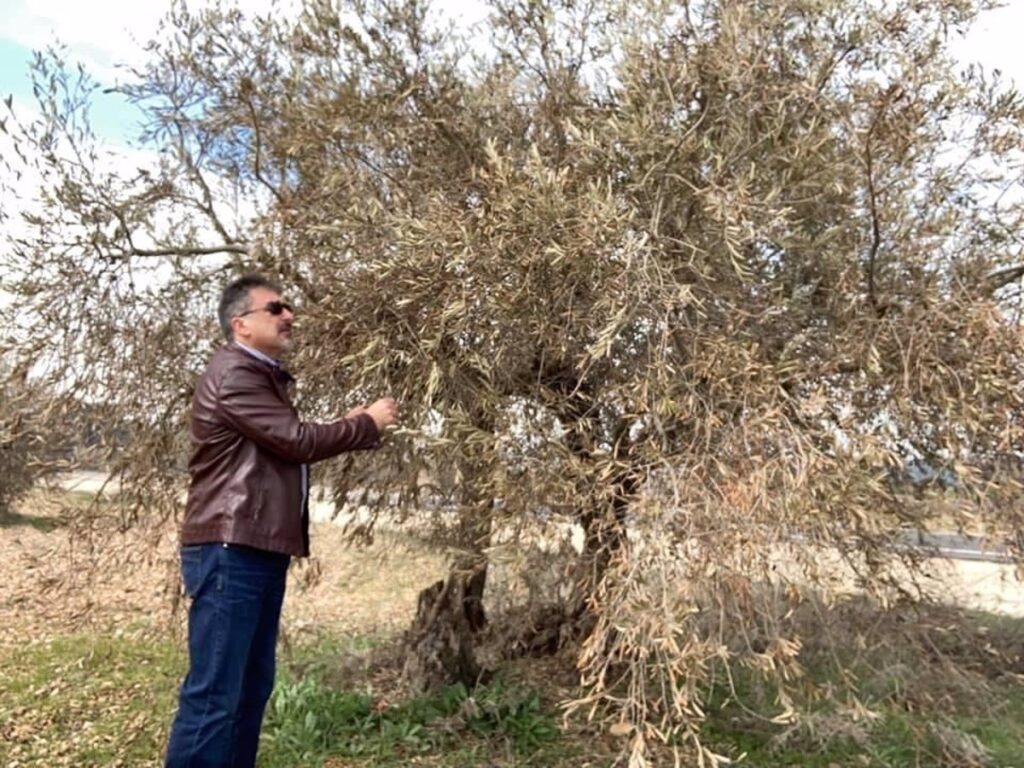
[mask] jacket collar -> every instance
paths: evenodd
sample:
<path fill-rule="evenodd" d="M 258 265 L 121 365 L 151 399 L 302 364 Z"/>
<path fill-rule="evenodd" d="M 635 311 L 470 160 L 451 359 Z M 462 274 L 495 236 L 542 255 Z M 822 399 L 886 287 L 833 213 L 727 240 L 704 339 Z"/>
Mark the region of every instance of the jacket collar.
<path fill-rule="evenodd" d="M 276 378 L 280 381 L 290 382 L 294 380 L 292 376 L 283 366 L 281 362 L 255 349 L 236 340 L 231 342 L 231 345 L 252 357 L 270 366 L 273 370 Z"/>
<path fill-rule="evenodd" d="M 263 353 L 236 340 L 230 343 L 249 355 L 269 365 L 274 368 L 278 369 L 282 368 L 282 364 L 278 361 Z"/>

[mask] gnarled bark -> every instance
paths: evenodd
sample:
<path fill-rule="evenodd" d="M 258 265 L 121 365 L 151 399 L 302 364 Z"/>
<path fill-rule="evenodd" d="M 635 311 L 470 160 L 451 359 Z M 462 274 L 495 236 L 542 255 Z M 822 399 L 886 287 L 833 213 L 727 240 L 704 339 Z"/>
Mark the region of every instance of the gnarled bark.
<path fill-rule="evenodd" d="M 437 690 L 447 685 L 461 683 L 469 688 L 487 679 L 491 673 L 479 661 L 477 649 L 480 630 L 486 626 L 486 618 L 482 602 L 487 570 L 485 565 L 472 570 L 453 570 L 446 580 L 440 580 L 421 592 L 418 599 L 417 614 L 406 636 L 406 657 L 403 667 L 403 681 L 409 690 L 417 693 Z"/>

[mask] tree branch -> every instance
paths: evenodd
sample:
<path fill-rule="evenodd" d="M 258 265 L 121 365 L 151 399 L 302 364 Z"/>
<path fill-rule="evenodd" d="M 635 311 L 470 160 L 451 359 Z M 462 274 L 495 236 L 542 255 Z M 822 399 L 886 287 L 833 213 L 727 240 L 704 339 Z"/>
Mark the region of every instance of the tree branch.
<path fill-rule="evenodd" d="M 991 271 L 985 277 L 988 292 L 993 292 L 1007 285 L 1024 276 L 1024 264 L 1017 264 Z"/>
<path fill-rule="evenodd" d="M 209 186 L 198 165 L 188 148 L 184 130 L 180 120 L 176 119 L 174 123 L 177 134 L 177 141 L 179 157 L 194 180 L 199 187 L 202 195 L 202 201 L 196 200 L 190 201 L 207 215 L 214 227 L 227 243 L 235 242 L 235 238 L 230 235 L 217 214 L 214 208 L 213 196 Z"/>
<path fill-rule="evenodd" d="M 885 112 L 893 101 L 901 96 L 902 92 L 897 86 L 891 86 L 883 95 L 881 103 L 875 113 L 865 138 L 864 157 L 866 172 L 870 211 L 872 223 L 872 241 L 868 255 L 867 274 L 867 289 L 869 301 L 876 312 L 880 312 L 876 291 L 876 266 L 877 256 L 881 243 L 880 222 L 877 203 L 877 193 L 875 184 L 872 145 L 875 133 Z"/>
<path fill-rule="evenodd" d="M 178 247 L 151 249 L 132 248 L 124 252 L 111 255 L 122 257 L 136 256 L 141 257 L 184 256 L 197 256 L 221 253 L 228 253 L 249 254 L 249 247 L 245 244 L 234 243 L 217 246 Z"/>
<path fill-rule="evenodd" d="M 254 165 L 253 169 L 256 179 L 271 192 L 279 204 L 285 206 L 285 200 L 281 192 L 264 177 L 261 168 L 262 141 L 259 120 L 250 95 L 245 94 L 243 98 L 251 116 L 254 134 L 253 161 Z"/>
<path fill-rule="evenodd" d="M 877 256 L 881 241 L 879 217 L 877 207 L 877 200 L 873 174 L 873 161 L 871 147 L 871 141 L 878 119 L 877 114 L 868 133 L 865 145 L 865 157 L 867 182 L 872 229 L 872 240 L 868 256 L 867 271 L 867 289 L 869 301 L 874 309 L 878 310 L 875 282 L 875 268 Z"/>

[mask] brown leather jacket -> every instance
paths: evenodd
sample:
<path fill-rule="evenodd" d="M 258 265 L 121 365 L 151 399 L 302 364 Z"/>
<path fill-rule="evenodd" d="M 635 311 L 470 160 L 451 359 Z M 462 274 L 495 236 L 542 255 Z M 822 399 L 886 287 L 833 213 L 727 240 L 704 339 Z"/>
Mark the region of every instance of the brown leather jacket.
<path fill-rule="evenodd" d="M 301 422 L 286 390 L 292 378 L 286 371 L 263 362 L 231 343 L 219 349 L 198 381 L 193 400 L 190 435 L 194 450 L 189 465 L 191 481 L 181 533 L 181 544 L 232 543 L 302 557 L 309 555 L 308 505 L 303 493 L 302 465 L 325 459 L 346 451 L 378 447 L 379 433 L 371 416 L 364 414 L 327 424 Z"/>

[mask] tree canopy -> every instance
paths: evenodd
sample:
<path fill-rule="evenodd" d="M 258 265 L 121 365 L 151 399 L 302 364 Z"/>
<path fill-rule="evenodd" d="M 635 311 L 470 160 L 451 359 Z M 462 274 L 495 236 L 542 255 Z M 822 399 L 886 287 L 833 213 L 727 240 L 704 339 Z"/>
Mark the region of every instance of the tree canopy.
<path fill-rule="evenodd" d="M 218 339 L 213 309 L 219 287 L 240 270 L 280 277 L 300 306 L 301 346 L 293 360 L 305 413 L 326 418 L 377 395 L 393 394 L 407 415 L 382 454 L 333 462 L 322 475 L 340 500 L 356 488 L 381 517 L 420 514 L 442 496 L 459 522 L 436 521 L 461 570 L 477 573 L 533 526 L 563 519 L 584 531 L 582 551 L 571 551 L 565 613 L 583 627 L 578 653 L 581 707 L 597 706 L 632 725 L 635 765 L 655 738 L 678 738 L 698 753 L 702 708 L 718 667 L 746 663 L 779 686 L 774 715 L 787 716 L 802 649 L 794 609 L 840 591 L 838 571 L 888 609 L 915 599 L 916 557 L 894 546 L 906 529 L 968 528 L 1021 543 L 1022 366 L 1019 309 L 1023 100 L 1016 90 L 981 69 L 958 70 L 947 47 L 987 3 L 964 0 L 713 0 L 621 4 L 596 0 L 492 0 L 488 22 L 470 33 L 443 27 L 421 2 L 307 0 L 297 15 L 248 16 L 226 3 L 198 11 L 177 3 L 147 49 L 148 61 L 117 88 L 147 115 L 139 145 L 154 161 L 136 170 L 108 163 L 87 124 L 91 84 L 52 54 L 36 59 L 39 120 L 7 123 L 24 158 L 42 174 L 43 202 L 0 254 L 4 288 L 18 300 L 2 311 L 4 350 L 16 372 L 46 379 L 52 392 L 105 404 L 119 433 L 110 450 L 142 520 L 174 509 L 183 481 L 184 427 L 192 384 Z M 951 482 L 910 483 L 912 464 Z"/>

